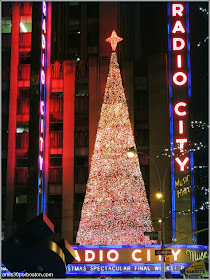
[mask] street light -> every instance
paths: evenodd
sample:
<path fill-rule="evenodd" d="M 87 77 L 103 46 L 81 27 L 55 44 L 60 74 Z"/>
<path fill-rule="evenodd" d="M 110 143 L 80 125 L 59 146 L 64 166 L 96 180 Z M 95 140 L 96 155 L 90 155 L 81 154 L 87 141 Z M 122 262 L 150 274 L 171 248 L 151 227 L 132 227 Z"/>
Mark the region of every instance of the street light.
<path fill-rule="evenodd" d="M 146 154 L 142 152 L 138 152 L 134 147 L 132 147 L 127 151 L 127 155 L 129 158 L 133 158 L 135 155 L 136 154 L 141 154 L 147 157 L 153 164 L 156 170 L 158 176 L 160 192 L 157 193 L 156 196 L 159 200 L 160 198 L 161 206 L 161 219 L 158 220 L 161 226 L 161 250 L 164 250 L 165 248 L 165 231 L 164 224 L 165 220 L 164 215 L 164 206 L 165 202 L 164 195 L 164 187 L 167 170 L 168 169 L 166 169 L 163 180 L 163 183 L 161 183 L 160 174 L 156 165 L 152 158 Z M 162 255 L 161 262 L 161 279 L 164 279 L 165 277 L 165 268 L 164 255 Z"/>

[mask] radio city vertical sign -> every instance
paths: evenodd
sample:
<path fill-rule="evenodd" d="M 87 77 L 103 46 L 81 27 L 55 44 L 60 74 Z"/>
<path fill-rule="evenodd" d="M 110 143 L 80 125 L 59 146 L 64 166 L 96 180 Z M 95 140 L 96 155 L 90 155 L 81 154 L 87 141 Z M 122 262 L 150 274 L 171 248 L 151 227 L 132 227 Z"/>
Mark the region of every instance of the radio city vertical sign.
<path fill-rule="evenodd" d="M 190 113 L 191 91 L 191 70 L 190 61 L 189 20 L 189 3 L 185 2 L 178 3 L 168 2 L 168 47 L 169 101 L 170 133 L 171 168 L 171 185 L 172 207 L 172 236 L 173 240 L 177 240 L 195 231 L 195 215 L 194 178 L 194 169 L 193 154 L 190 150 Z M 193 236 L 193 241 L 195 241 L 195 236 Z M 187 242 L 187 239 L 182 241 Z"/>
<path fill-rule="evenodd" d="M 45 108 L 46 92 L 46 47 L 47 43 L 46 39 L 47 31 L 46 29 L 47 25 L 47 2 L 43 1 L 42 4 L 41 30 L 41 61 L 40 66 L 41 64 L 40 75 L 40 95 L 39 128 L 39 148 L 38 169 L 38 189 L 37 210 L 37 215 L 41 212 L 45 212 L 44 186 L 44 150 L 45 144 L 44 146 L 45 132 L 45 112 L 46 112 Z"/>

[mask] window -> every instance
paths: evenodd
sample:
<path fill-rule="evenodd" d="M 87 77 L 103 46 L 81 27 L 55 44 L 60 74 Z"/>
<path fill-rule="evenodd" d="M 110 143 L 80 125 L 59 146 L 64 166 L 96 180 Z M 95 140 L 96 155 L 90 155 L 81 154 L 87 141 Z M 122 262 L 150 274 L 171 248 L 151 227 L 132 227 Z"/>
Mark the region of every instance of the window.
<path fill-rule="evenodd" d="M 62 148 L 63 146 L 63 132 L 61 131 L 57 131 L 55 132 L 51 132 L 50 135 L 50 147 L 57 148 Z"/>
<path fill-rule="evenodd" d="M 50 168 L 49 169 L 49 176 L 48 180 L 49 184 L 62 184 L 62 168 L 60 167 L 56 168 L 52 167 Z"/>
<path fill-rule="evenodd" d="M 28 168 L 23 168 L 24 167 L 20 168 L 15 168 L 15 184 L 25 184 L 27 183 L 28 175 Z"/>
<path fill-rule="evenodd" d="M 75 146 L 78 147 L 88 147 L 89 137 L 88 131 L 86 130 L 82 130 L 80 131 L 76 131 L 75 136 Z"/>
<path fill-rule="evenodd" d="M 23 15 L 25 16 L 21 16 L 20 19 L 20 33 L 32 32 L 32 16 L 30 15 Z"/>
<path fill-rule="evenodd" d="M 18 98 L 17 101 L 17 114 L 29 114 L 30 108 L 30 102 L 29 98 Z"/>
<path fill-rule="evenodd" d="M 27 195 L 20 195 L 16 196 L 16 204 L 26 204 L 27 202 Z"/>
<path fill-rule="evenodd" d="M 16 147 L 17 149 L 21 149 L 28 148 L 29 146 L 29 133 L 25 131 L 21 133 L 16 133 Z"/>
<path fill-rule="evenodd" d="M 56 156 L 50 155 L 50 166 L 57 166 L 55 167 L 59 166 L 62 166 L 62 155 L 59 156 L 58 153 Z"/>
<path fill-rule="evenodd" d="M 12 24 L 11 17 L 2 17 L 1 24 L 1 32 L 4 33 L 11 33 L 11 28 Z"/>
<path fill-rule="evenodd" d="M 63 98 L 59 97 L 57 98 L 51 98 L 50 101 L 50 113 L 62 113 L 63 111 Z"/>

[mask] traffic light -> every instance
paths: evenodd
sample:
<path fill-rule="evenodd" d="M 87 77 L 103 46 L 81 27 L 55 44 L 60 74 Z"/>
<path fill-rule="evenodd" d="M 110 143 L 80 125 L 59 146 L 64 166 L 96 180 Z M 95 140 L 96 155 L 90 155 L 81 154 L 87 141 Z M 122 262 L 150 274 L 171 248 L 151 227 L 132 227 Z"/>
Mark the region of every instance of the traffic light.
<path fill-rule="evenodd" d="M 170 257 L 169 256 L 165 256 L 165 265 L 169 265 L 170 261 Z"/>

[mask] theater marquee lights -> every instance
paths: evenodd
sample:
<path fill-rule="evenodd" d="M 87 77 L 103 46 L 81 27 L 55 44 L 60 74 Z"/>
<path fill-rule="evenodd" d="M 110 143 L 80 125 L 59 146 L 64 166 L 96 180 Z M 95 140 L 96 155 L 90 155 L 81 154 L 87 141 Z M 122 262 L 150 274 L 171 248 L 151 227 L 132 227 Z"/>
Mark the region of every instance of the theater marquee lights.
<path fill-rule="evenodd" d="M 104 275 L 114 275 L 118 276 L 125 275 L 134 275 L 160 276 L 161 270 L 161 255 L 155 255 L 155 251 L 160 249 L 162 245 L 111 245 L 107 246 L 103 245 L 98 246 L 94 245 L 83 246 L 81 245 L 72 245 L 72 247 L 75 251 L 75 260 L 73 263 L 66 266 L 66 276 L 73 276 Z M 166 267 L 166 272 L 168 272 L 172 275 L 180 275 L 181 270 L 196 261 L 201 261 L 208 262 L 208 246 L 200 245 L 183 245 L 177 244 L 169 247 L 172 253 L 169 257 L 170 263 Z M 8 273 L 8 270 L 2 266 L 2 274 Z"/>
<path fill-rule="evenodd" d="M 76 255 L 74 263 L 67 265 L 66 272 L 67 275 L 86 275 L 90 274 L 97 275 L 137 275 L 160 275 L 161 269 L 161 255 L 155 255 L 155 250 L 160 249 L 161 245 L 135 245 L 93 246 L 79 246 L 73 245 L 72 247 L 75 251 L 75 255 Z M 196 245 L 173 245 L 170 247 L 172 254 L 169 256 L 170 260 L 170 264 L 166 266 L 166 271 L 170 272 L 173 275 L 180 275 L 180 270 L 189 265 L 194 261 L 201 260 L 208 261 L 208 246 Z"/>
<path fill-rule="evenodd" d="M 179 3 L 168 2 L 168 55 L 169 77 L 169 104 L 170 126 L 171 163 L 171 184 L 172 206 L 172 230 L 173 240 L 175 240 L 183 237 L 183 235 L 177 232 L 185 232 L 189 234 L 195 231 L 195 220 L 194 175 L 194 171 L 193 154 L 190 150 L 190 114 L 191 90 L 191 78 L 190 55 L 189 26 L 189 3 L 185 2 Z M 186 210 L 187 209 L 191 209 L 192 214 L 185 217 L 177 217 L 177 212 Z M 174 182 L 181 182 L 185 177 L 190 178 L 184 185 L 176 184 Z M 193 241 L 195 241 L 195 236 L 193 236 Z"/>
<path fill-rule="evenodd" d="M 44 146 L 45 132 L 45 114 L 46 110 L 45 110 L 46 88 L 46 47 L 47 43 L 46 39 L 47 29 L 46 31 L 47 9 L 47 4 L 44 0 L 42 3 L 42 9 L 41 30 L 41 61 L 40 66 L 41 64 L 40 75 L 40 102 L 39 123 L 39 149 L 38 168 L 39 172 L 38 173 L 38 190 L 37 209 L 37 213 L 38 215 L 41 211 L 45 213 L 45 208 L 46 206 L 44 202 L 45 201 L 44 196 L 44 150 L 45 144 Z"/>

